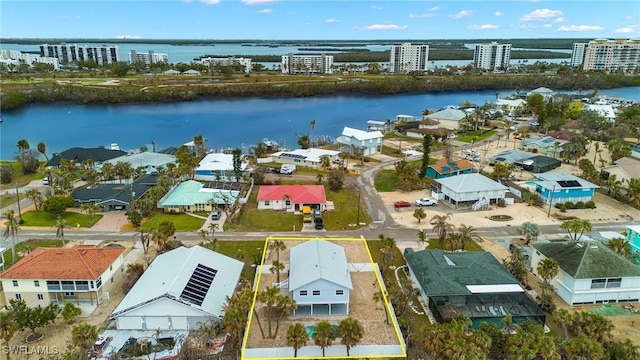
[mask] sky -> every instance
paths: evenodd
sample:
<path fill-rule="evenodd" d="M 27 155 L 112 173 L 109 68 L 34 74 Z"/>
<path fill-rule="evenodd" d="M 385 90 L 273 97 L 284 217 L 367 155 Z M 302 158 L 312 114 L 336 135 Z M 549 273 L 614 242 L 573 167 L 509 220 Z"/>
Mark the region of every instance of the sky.
<path fill-rule="evenodd" d="M 208 39 L 231 40 L 253 39 L 268 40 L 320 40 L 467 39 L 565 38 L 640 38 L 640 0 L 558 0 L 554 1 L 534 0 L 468 1 L 403 0 L 389 1 L 343 0 L 149 0 L 140 1 L 120 0 L 101 1 L 93 0 L 60 1 L 1 0 L 0 5 L 0 36 L 4 38 L 95 38 L 106 39 L 129 38 L 152 39 Z"/>

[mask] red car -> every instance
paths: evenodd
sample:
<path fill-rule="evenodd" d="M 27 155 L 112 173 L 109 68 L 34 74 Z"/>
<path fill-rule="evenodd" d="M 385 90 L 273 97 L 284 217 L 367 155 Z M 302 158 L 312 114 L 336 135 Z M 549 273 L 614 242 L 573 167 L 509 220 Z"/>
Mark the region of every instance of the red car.
<path fill-rule="evenodd" d="M 394 207 L 396 208 L 409 207 L 411 206 L 411 203 L 406 201 L 398 201 L 394 203 Z"/>

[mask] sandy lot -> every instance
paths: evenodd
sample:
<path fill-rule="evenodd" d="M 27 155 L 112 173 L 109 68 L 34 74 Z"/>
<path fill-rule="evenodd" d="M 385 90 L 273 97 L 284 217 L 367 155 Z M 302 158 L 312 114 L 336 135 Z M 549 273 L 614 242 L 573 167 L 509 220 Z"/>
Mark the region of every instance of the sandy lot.
<path fill-rule="evenodd" d="M 373 295 L 379 288 L 375 274 L 371 272 L 352 273 L 351 277 L 354 289 L 350 294 L 349 316 L 358 320 L 364 328 L 364 337 L 361 344 L 398 344 L 396 333 L 391 325 L 385 324 L 385 311 L 382 304 L 376 304 L 373 300 Z M 289 326 L 295 322 L 299 322 L 306 326 L 314 325 L 320 321 L 326 320 L 333 324 L 338 324 L 345 316 L 335 316 L 309 317 L 302 316 L 285 318 L 281 323 L 276 339 L 262 339 L 255 316 L 250 323 L 247 348 L 276 347 L 287 347 L 286 340 L 286 332 Z M 330 241 L 344 247 L 347 257 L 347 261 L 351 263 L 369 263 L 370 261 L 363 241 L 333 241 Z M 258 287 L 258 291 L 262 290 L 276 282 L 276 274 L 262 274 Z M 286 264 L 289 260 L 289 249 L 303 241 L 284 241 L 288 248 L 280 253 L 280 261 Z M 258 313 L 264 330 L 267 331 L 267 323 L 262 311 L 258 307 Z M 275 258 L 275 251 L 270 251 L 267 255 L 265 264 L 270 264 Z M 281 274 L 281 282 L 286 278 L 286 273 Z M 309 345 L 313 345 L 313 341 L 309 340 Z M 340 343 L 336 341 L 334 346 Z"/>

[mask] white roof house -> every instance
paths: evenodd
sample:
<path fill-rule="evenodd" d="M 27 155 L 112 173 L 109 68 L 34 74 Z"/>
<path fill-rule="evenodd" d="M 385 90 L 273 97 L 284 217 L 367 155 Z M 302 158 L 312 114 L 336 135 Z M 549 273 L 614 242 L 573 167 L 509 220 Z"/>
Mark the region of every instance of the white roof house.
<path fill-rule="evenodd" d="M 116 320 L 117 329 L 146 330 L 185 330 L 197 328 L 198 324 L 210 319 L 219 320 L 224 315 L 222 309 L 227 297 L 233 295 L 245 263 L 199 246 L 189 248 L 181 247 L 157 256 L 133 287 L 109 317 Z"/>
<path fill-rule="evenodd" d="M 608 121 L 611 122 L 615 122 L 616 118 L 616 114 L 614 108 L 611 104 L 586 104 L 587 110 L 593 111 L 597 113 Z"/>
<path fill-rule="evenodd" d="M 440 199 L 444 199 L 445 203 L 455 208 L 461 208 L 470 207 L 474 210 L 478 210 L 487 206 L 491 203 L 504 198 L 508 188 L 505 186 L 487 177 L 477 173 L 468 173 L 434 180 L 439 184 L 439 192 L 436 196 Z"/>
<path fill-rule="evenodd" d="M 295 314 L 299 315 L 304 314 L 348 314 L 349 293 L 353 288 L 348 265 L 344 248 L 331 242 L 322 240 L 310 240 L 291 248 L 290 254 L 289 275 L 289 291 L 299 307 Z"/>
<path fill-rule="evenodd" d="M 290 151 L 280 151 L 271 155 L 273 161 L 285 164 L 294 164 L 312 167 L 320 167 L 322 157 L 327 156 L 332 161 L 337 159 L 341 151 L 330 150 L 315 148 L 310 148 L 308 149 L 297 149 Z"/>
<path fill-rule="evenodd" d="M 496 106 L 500 109 L 505 108 L 510 111 L 512 111 L 517 108 L 522 107 L 524 107 L 527 103 L 525 100 L 521 99 L 498 99 L 496 102 Z"/>
<path fill-rule="evenodd" d="M 176 164 L 176 157 L 172 155 L 160 153 L 148 152 L 140 152 L 138 153 L 128 154 L 105 161 L 100 167 L 107 163 L 114 165 L 119 162 L 123 162 L 131 164 L 132 168 L 144 167 L 148 173 L 153 172 L 158 166 L 166 167 L 167 164 L 172 163 Z"/>
<path fill-rule="evenodd" d="M 233 154 L 215 153 L 208 154 L 200 161 L 198 166 L 195 170 L 194 180 L 213 181 L 219 180 L 224 181 L 235 181 L 233 171 Z M 247 166 L 247 162 L 241 162 L 241 170 L 244 172 Z"/>
<path fill-rule="evenodd" d="M 543 96 L 543 98 L 547 99 L 547 98 L 552 96 L 554 92 L 553 90 L 545 87 L 541 87 L 537 88 L 528 92 L 527 95 L 528 96 L 534 95 L 535 94 L 539 94 Z"/>
<path fill-rule="evenodd" d="M 435 120 L 439 122 L 441 128 L 445 128 L 451 130 L 455 130 L 459 128 L 459 124 L 461 120 L 465 118 L 468 115 L 462 110 L 448 107 L 440 111 L 430 114 L 424 116 L 424 118 Z"/>
<path fill-rule="evenodd" d="M 344 127 L 342 134 L 335 141 L 343 146 L 341 146 L 342 151 L 353 155 L 357 149 L 361 149 L 365 156 L 381 152 L 383 135 L 381 131 L 366 131 L 348 127 Z"/>

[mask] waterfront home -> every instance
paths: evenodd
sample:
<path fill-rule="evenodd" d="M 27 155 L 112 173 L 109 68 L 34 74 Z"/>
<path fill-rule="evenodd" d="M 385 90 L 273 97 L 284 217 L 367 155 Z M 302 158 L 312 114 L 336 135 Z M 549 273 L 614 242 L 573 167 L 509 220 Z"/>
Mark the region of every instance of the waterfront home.
<path fill-rule="evenodd" d="M 579 202 L 587 202 L 591 200 L 595 191 L 599 186 L 589 182 L 579 177 L 565 173 L 533 173 L 535 181 L 531 182 L 536 186 L 536 191 L 544 204 L 552 204 L 570 202 L 576 203 Z"/>
<path fill-rule="evenodd" d="M 460 128 L 460 123 L 467 115 L 464 111 L 450 107 L 448 107 L 440 111 L 430 114 L 424 116 L 422 120 L 429 119 L 434 120 L 438 122 L 440 128 L 444 128 L 450 130 L 456 130 Z"/>
<path fill-rule="evenodd" d="M 224 314 L 223 308 L 227 298 L 232 296 L 239 281 L 245 263 L 200 246 L 180 247 L 163 254 L 158 255 L 114 310 L 108 319 L 114 319 L 117 330 L 182 330 L 197 329 L 210 320 L 220 322 Z"/>
<path fill-rule="evenodd" d="M 10 300 L 24 300 L 29 307 L 46 306 L 51 303 L 56 303 L 62 306 L 67 302 L 71 302 L 81 307 L 89 313 L 104 301 L 109 299 L 107 294 L 114 289 L 114 283 L 123 276 L 125 271 L 123 257 L 125 247 L 99 247 L 83 245 L 78 245 L 73 247 L 57 248 L 36 248 L 0 275 L 6 303 Z"/>
<path fill-rule="evenodd" d="M 507 113 L 513 113 L 524 109 L 527 103 L 524 99 L 497 99 L 496 104 L 497 109 Z"/>
<path fill-rule="evenodd" d="M 367 121 L 367 131 L 371 132 L 372 131 L 379 131 L 383 133 L 384 134 L 387 132 L 392 131 L 394 126 L 391 122 L 390 120 L 384 121 L 371 120 Z"/>
<path fill-rule="evenodd" d="M 322 164 L 323 157 L 327 157 L 329 160 L 329 164 L 332 164 L 340 159 L 339 157 L 340 151 L 330 150 L 315 148 L 311 148 L 307 149 L 298 149 L 290 151 L 280 151 L 273 154 L 271 156 L 272 161 L 283 164 L 292 164 L 314 168 L 319 168 Z"/>
<path fill-rule="evenodd" d="M 547 100 L 553 96 L 554 92 L 554 91 L 548 88 L 544 87 L 540 87 L 530 91 L 527 93 L 527 97 L 538 94 L 542 96 L 545 100 Z"/>
<path fill-rule="evenodd" d="M 426 171 L 426 177 L 432 179 L 436 179 L 459 175 L 462 174 L 466 174 L 475 172 L 475 168 L 473 164 L 469 161 L 465 159 L 453 160 L 451 161 L 445 158 L 440 158 L 433 164 L 429 165 Z"/>
<path fill-rule="evenodd" d="M 209 153 L 200 161 L 198 166 L 195 170 L 194 179 L 204 181 L 238 181 L 234 173 L 233 158 L 233 154 L 217 153 Z M 242 161 L 240 165 L 240 171 L 244 174 L 247 166 L 246 162 Z"/>
<path fill-rule="evenodd" d="M 161 167 L 166 169 L 168 164 L 172 163 L 177 165 L 175 156 L 167 154 L 150 152 L 138 152 L 136 153 L 128 154 L 107 160 L 100 165 L 96 167 L 99 171 L 106 162 L 112 165 L 115 165 L 120 162 L 129 163 L 132 169 L 142 168 L 147 173 L 155 172 Z"/>
<path fill-rule="evenodd" d="M 445 252 L 441 249 L 414 251 L 408 247 L 404 254 L 411 280 L 419 290 L 421 296 L 436 320 L 440 323 L 455 319 L 459 315 L 463 315 L 472 321 L 472 327 L 477 329 L 481 322 L 491 322 L 503 326 L 502 318 L 510 314 L 513 323 L 529 321 L 545 325 L 545 313 L 526 294 L 516 278 L 490 253 L 482 251 L 476 252 Z"/>
<path fill-rule="evenodd" d="M 322 211 L 327 210 L 327 203 L 324 186 L 322 185 L 261 185 L 259 189 L 257 200 L 257 209 L 284 210 L 297 212 L 301 211 L 303 206 L 307 205 L 315 209 Z"/>
<path fill-rule="evenodd" d="M 340 146 L 340 150 L 351 155 L 357 154 L 360 150 L 363 156 L 371 155 L 382 152 L 382 144 L 383 134 L 379 131 L 365 131 L 348 127 L 344 127 L 342 134 L 335 140 Z"/>
<path fill-rule="evenodd" d="M 433 197 L 443 201 L 442 202 L 455 209 L 468 208 L 475 210 L 487 209 L 490 204 L 504 198 L 509 188 L 487 177 L 477 173 L 468 173 L 459 175 L 437 179 L 435 179 L 436 183 L 432 185 L 432 191 Z"/>
<path fill-rule="evenodd" d="M 627 228 L 627 232 L 626 239 L 629 243 L 632 251 L 637 253 L 640 252 L 640 225 L 628 225 Z"/>
<path fill-rule="evenodd" d="M 601 304 L 628 302 L 638 302 L 640 298 L 640 267 L 624 257 L 611 250 L 601 242 L 593 241 L 565 241 L 563 242 L 542 242 L 530 244 L 534 251 L 533 252 L 531 267 L 536 275 L 539 262 L 546 258 L 555 259 L 559 265 L 559 273 L 552 281 L 557 293 L 568 305 Z"/>
<path fill-rule="evenodd" d="M 77 147 L 71 148 L 59 153 L 55 153 L 47 163 L 46 166 L 49 168 L 58 168 L 62 159 L 71 161 L 77 167 L 81 167 L 85 161 L 90 161 L 92 165 L 99 165 L 108 160 L 125 155 L 126 155 L 126 152 L 119 150 L 111 150 L 101 146 L 102 147 L 90 148 L 83 148 Z"/>
<path fill-rule="evenodd" d="M 288 286 L 288 290 L 297 305 L 297 309 L 294 310 L 294 316 L 343 315 L 349 315 L 349 308 L 350 292 L 353 288 L 345 252 L 343 247 L 325 240 L 309 240 L 290 249 L 290 256 Z"/>
<path fill-rule="evenodd" d="M 92 187 L 76 188 L 72 191 L 71 196 L 74 200 L 75 206 L 80 207 L 84 204 L 97 204 L 102 212 L 115 211 L 123 211 L 127 212 L 131 210 L 131 203 L 145 195 L 147 191 L 157 184 L 158 177 L 158 173 L 144 174 L 133 181 L 127 180 L 125 182 L 115 181 L 104 182 Z"/>
<path fill-rule="evenodd" d="M 206 186 L 202 183 L 194 180 L 189 180 L 181 183 L 177 186 L 173 187 L 158 203 L 158 208 L 170 213 L 179 212 L 209 212 L 219 208 L 227 208 L 237 201 L 239 194 L 239 187 L 232 187 L 232 189 L 223 189 Z M 229 184 L 238 184 L 234 182 Z"/>
<path fill-rule="evenodd" d="M 614 123 L 616 119 L 616 114 L 613 105 L 609 104 L 595 103 L 597 104 L 586 104 L 586 110 L 592 111 L 603 117 L 610 123 Z"/>

